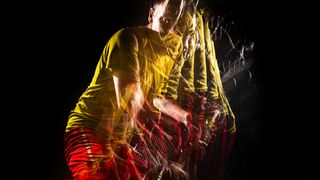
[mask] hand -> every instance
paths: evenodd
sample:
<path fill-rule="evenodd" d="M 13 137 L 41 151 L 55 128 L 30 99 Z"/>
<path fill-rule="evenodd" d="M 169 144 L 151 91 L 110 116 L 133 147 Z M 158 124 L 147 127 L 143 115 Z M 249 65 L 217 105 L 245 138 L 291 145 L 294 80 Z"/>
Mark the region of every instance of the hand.
<path fill-rule="evenodd" d="M 189 115 L 189 113 L 183 109 L 177 104 L 172 101 L 173 100 L 166 99 L 154 98 L 153 101 L 153 105 L 161 112 L 165 114 L 182 123 L 187 126 Z"/>

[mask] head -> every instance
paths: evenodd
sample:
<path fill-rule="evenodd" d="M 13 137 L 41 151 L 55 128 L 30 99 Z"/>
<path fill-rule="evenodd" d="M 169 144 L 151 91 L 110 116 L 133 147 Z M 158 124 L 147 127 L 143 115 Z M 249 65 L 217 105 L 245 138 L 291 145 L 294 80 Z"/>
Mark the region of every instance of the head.
<path fill-rule="evenodd" d="M 149 17 L 148 19 L 150 24 L 149 25 L 150 28 L 161 33 L 165 33 L 166 34 L 172 31 L 181 15 L 184 5 L 184 0 L 154 0 L 153 6 L 150 8 L 149 13 Z"/>

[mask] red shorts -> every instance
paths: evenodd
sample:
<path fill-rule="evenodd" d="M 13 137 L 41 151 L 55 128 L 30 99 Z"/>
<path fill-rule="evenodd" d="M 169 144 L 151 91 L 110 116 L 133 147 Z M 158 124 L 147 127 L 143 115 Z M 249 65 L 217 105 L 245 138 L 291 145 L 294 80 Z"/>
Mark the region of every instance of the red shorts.
<path fill-rule="evenodd" d="M 105 139 L 103 135 L 99 135 L 93 130 L 88 128 L 80 127 L 74 127 L 65 133 L 65 157 L 73 177 L 76 180 L 88 180 L 117 179 L 140 179 L 140 175 L 139 171 L 135 166 L 133 162 L 130 149 L 126 145 L 121 149 L 119 153 L 116 154 L 111 151 L 104 139 Z"/>

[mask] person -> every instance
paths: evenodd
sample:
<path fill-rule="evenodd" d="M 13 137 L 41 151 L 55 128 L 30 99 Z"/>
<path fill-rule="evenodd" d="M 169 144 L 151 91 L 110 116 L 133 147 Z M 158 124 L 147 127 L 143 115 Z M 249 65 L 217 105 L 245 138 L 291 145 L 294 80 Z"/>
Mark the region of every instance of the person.
<path fill-rule="evenodd" d="M 104 48 L 96 67 L 94 75 L 90 84 L 80 97 L 74 108 L 70 113 L 65 132 L 65 158 L 71 173 L 74 179 L 151 179 L 165 177 L 164 171 L 169 168 L 173 171 L 179 172 L 179 167 L 174 162 L 179 161 L 179 150 L 182 145 L 181 137 L 187 126 L 190 113 L 182 108 L 175 102 L 177 98 L 177 87 L 179 83 L 179 76 L 183 62 L 182 37 L 174 33 L 174 28 L 182 12 L 184 5 L 184 0 L 155 0 L 149 12 L 148 18 L 149 22 L 148 26 L 127 27 L 120 30 L 113 35 Z"/>

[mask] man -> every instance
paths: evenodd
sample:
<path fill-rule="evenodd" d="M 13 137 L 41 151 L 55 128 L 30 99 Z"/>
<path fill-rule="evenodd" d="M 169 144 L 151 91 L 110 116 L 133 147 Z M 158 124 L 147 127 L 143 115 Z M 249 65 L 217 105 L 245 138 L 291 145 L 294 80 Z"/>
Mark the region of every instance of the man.
<path fill-rule="evenodd" d="M 173 102 L 177 99 L 176 88 L 178 84 L 179 74 L 183 61 L 181 37 L 172 32 L 182 12 L 184 0 L 155 0 L 149 12 L 149 24 L 145 26 L 124 28 L 113 35 L 105 47 L 100 58 L 90 85 L 81 96 L 69 117 L 65 135 L 65 156 L 69 167 L 74 179 L 138 179 L 162 176 L 165 163 L 169 167 L 174 167 L 170 162 L 179 156 L 176 150 L 181 146 L 180 138 L 175 138 L 179 133 L 170 135 L 154 121 L 160 116 L 166 116 L 167 123 L 179 129 L 180 124 L 187 124 L 188 113 Z M 145 142 L 148 138 L 153 140 L 149 142 Z"/>

